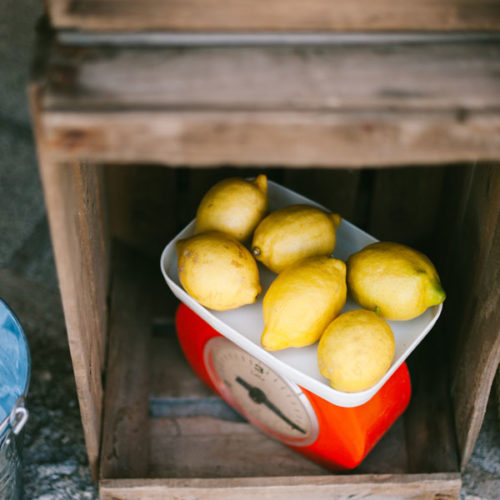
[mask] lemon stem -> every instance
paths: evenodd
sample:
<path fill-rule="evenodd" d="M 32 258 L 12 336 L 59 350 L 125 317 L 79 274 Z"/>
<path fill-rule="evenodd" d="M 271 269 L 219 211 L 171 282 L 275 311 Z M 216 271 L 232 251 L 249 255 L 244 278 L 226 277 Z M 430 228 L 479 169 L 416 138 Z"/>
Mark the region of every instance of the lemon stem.
<path fill-rule="evenodd" d="M 257 257 L 261 255 L 261 249 L 258 247 L 254 247 L 251 249 L 251 253 L 252 253 L 254 257 Z"/>

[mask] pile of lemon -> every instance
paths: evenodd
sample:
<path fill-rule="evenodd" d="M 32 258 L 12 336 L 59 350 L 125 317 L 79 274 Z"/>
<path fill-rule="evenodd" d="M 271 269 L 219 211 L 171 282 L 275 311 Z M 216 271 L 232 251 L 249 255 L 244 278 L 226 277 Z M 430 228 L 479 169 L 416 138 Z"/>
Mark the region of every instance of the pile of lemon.
<path fill-rule="evenodd" d="M 195 235 L 177 242 L 178 274 L 183 288 L 203 306 L 216 310 L 229 310 L 253 303 L 262 292 L 257 260 L 277 275 L 263 297 L 263 318 L 265 327 L 260 340 L 264 349 L 271 350 L 307 346 L 319 341 L 317 352 L 319 370 L 334 389 L 346 392 L 362 391 L 374 385 L 389 370 L 395 351 L 394 335 L 386 319 L 404 321 L 419 316 L 429 307 L 443 302 L 446 296 L 434 266 L 425 255 L 409 247 L 393 242 L 374 243 L 351 255 L 346 262 L 331 257 L 336 243 L 336 231 L 341 221 L 340 216 L 308 205 L 291 205 L 269 213 L 266 175 L 259 175 L 253 180 L 234 178 L 224 180 L 214 185 L 201 200 L 196 215 Z M 341 314 L 348 292 L 362 308 Z"/>

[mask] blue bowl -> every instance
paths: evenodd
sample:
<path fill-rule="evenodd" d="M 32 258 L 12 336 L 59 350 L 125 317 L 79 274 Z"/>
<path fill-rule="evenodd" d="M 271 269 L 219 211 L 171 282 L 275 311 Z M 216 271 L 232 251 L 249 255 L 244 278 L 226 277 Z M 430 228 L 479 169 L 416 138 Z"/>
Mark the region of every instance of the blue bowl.
<path fill-rule="evenodd" d="M 19 414 L 23 411 L 24 399 L 28 391 L 31 369 L 31 362 L 28 344 L 25 333 L 18 319 L 6 303 L 0 298 L 0 443 L 11 427 L 18 424 Z"/>

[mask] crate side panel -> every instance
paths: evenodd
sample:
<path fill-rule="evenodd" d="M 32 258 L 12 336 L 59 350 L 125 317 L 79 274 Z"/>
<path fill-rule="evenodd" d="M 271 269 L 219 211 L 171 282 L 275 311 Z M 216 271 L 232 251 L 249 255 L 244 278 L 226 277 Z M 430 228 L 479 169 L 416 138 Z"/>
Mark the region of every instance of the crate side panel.
<path fill-rule="evenodd" d="M 271 439 L 247 423 L 230 421 L 204 416 L 197 417 L 155 418 L 150 420 L 151 438 L 150 477 L 183 478 L 248 477 L 287 475 L 324 475 L 327 471 L 276 441 Z"/>
<path fill-rule="evenodd" d="M 107 371 L 100 476 L 118 478 L 147 477 L 149 468 L 149 443 L 148 398 L 150 382 L 148 366 L 150 353 L 150 339 L 152 315 L 151 285 L 156 267 L 133 250 L 122 244 L 115 243 L 113 270 L 114 274 L 110 315 L 110 342 Z"/>
<path fill-rule="evenodd" d="M 455 333 L 455 342 L 452 377 L 452 392 L 458 441 L 463 469 L 471 456 L 483 420 L 490 391 L 500 360 L 500 337 L 499 332 L 500 316 L 498 306 L 500 299 L 500 171 L 496 165 L 481 165 L 473 167 L 468 186 L 464 189 L 463 212 L 454 241 L 454 248 L 460 248 L 460 252 L 455 252 L 451 268 L 459 294 L 452 297 L 453 315 L 448 322 L 448 328 Z"/>
<path fill-rule="evenodd" d="M 84 432 L 91 470 L 96 477 L 101 426 L 103 389 L 101 379 L 107 329 L 106 272 L 107 264 L 99 246 L 95 246 L 96 227 L 91 215 L 82 199 L 81 186 L 83 171 L 79 165 L 64 165 L 47 162 L 42 159 L 40 169 L 46 204 L 64 313 Z M 91 198 L 94 193 L 86 192 Z"/>
<path fill-rule="evenodd" d="M 408 364 L 412 383 L 412 397 L 408 408 L 404 416 L 407 448 L 408 454 L 408 472 L 413 473 L 457 472 L 459 467 L 458 455 L 453 418 L 453 409 L 450 399 L 448 377 L 449 365 L 446 353 L 446 340 L 443 329 L 438 323 L 412 354 L 408 360 Z"/>
<path fill-rule="evenodd" d="M 252 500 L 258 498 L 273 500 L 301 500 L 305 498 L 313 498 L 317 500 L 327 500 L 334 498 L 341 500 L 385 499 L 429 500 L 434 498 L 459 499 L 461 480 L 458 474 L 417 474 L 413 475 L 367 475 L 302 477 L 252 478 L 199 479 L 116 481 L 100 481 L 101 500 L 136 500 L 146 497 L 150 500 L 166 500 L 182 498 L 196 498 L 201 500 L 230 499 Z"/>
<path fill-rule="evenodd" d="M 90 467 L 94 478 L 98 478 L 98 460 L 101 431 L 103 388 L 102 377 L 106 356 L 109 277 L 109 264 L 110 242 L 105 195 L 105 182 L 101 168 L 72 158 L 66 163 L 55 162 L 49 158 L 42 121 L 43 112 L 41 103 L 44 84 L 42 62 L 37 60 L 33 80 L 28 90 L 40 172 L 62 301 L 86 444 Z"/>
<path fill-rule="evenodd" d="M 410 30 L 429 31 L 495 30 L 500 28 L 499 6 L 497 1 L 447 0 L 439 2 L 421 1 L 417 3 L 409 1 L 381 0 L 366 3 L 361 0 L 331 2 L 327 0 L 310 0 L 306 3 L 299 0 L 277 0 L 271 4 L 262 0 L 231 0 L 223 2 L 216 0 L 163 0 L 120 0 L 48 0 L 49 13 L 55 26 L 59 28 L 74 28 L 90 30 L 141 30 L 234 31 L 398 31 Z"/>

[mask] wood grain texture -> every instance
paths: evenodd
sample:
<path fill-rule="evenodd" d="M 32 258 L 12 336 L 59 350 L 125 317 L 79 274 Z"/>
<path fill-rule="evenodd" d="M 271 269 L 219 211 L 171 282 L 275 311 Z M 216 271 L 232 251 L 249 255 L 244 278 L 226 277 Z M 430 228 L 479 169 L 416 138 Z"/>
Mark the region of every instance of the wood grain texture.
<path fill-rule="evenodd" d="M 178 418 L 155 418 L 150 420 L 151 440 L 150 477 L 185 478 L 261 477 L 277 475 L 293 476 L 298 475 L 324 475 L 327 471 L 278 442 L 271 439 L 247 423 L 229 421 L 203 416 Z"/>
<path fill-rule="evenodd" d="M 245 112 L 241 113 L 215 112 L 120 112 L 110 113 L 88 112 L 78 113 L 46 112 L 43 117 L 44 139 L 54 160 L 77 156 L 101 162 L 152 163 L 167 165 L 189 165 L 201 167 L 227 165 L 279 166 L 300 167 L 306 166 L 359 168 L 369 166 L 379 167 L 426 164 L 430 165 L 449 162 L 495 159 L 500 157 L 500 117 L 493 114 L 477 114 L 462 122 L 455 113 L 408 113 L 404 114 L 376 113 L 347 115 L 332 113 Z"/>
<path fill-rule="evenodd" d="M 453 408 L 450 397 L 448 380 L 449 366 L 447 362 L 447 348 L 442 329 L 438 323 L 407 360 L 411 376 L 412 388 L 412 396 L 409 407 L 404 415 L 409 473 L 457 472 L 459 468 L 459 460 L 453 418 Z"/>
<path fill-rule="evenodd" d="M 333 498 L 340 500 L 377 499 L 402 499 L 421 500 L 442 499 L 450 500 L 459 498 L 461 481 L 459 474 L 416 474 L 414 475 L 334 475 L 311 477 L 237 478 L 208 479 L 124 480 L 109 480 L 100 482 L 100 491 L 102 500 L 135 500 L 147 498 L 151 500 L 166 500 L 196 498 L 200 500 L 231 499 L 249 500 L 254 498 L 274 500 L 302 500 L 307 497 L 317 500 L 329 500 Z"/>
<path fill-rule="evenodd" d="M 450 322 L 450 326 L 455 326 L 454 361 L 452 376 L 452 394 L 455 411 L 455 419 L 462 469 L 464 469 L 472 453 L 484 416 L 492 384 L 500 362 L 500 312 L 498 306 L 500 298 L 500 170 L 497 166 L 475 166 L 469 188 L 464 197 L 464 210 L 462 226 L 456 240 L 461 250 L 454 260 L 454 268 L 456 275 L 456 284 L 459 283 L 462 295 L 451 303 L 460 322 Z"/>
<path fill-rule="evenodd" d="M 200 400 L 215 397 L 214 392 L 197 377 L 185 358 L 177 340 L 174 323 L 167 326 L 162 325 L 163 335 L 153 335 L 151 342 L 151 355 L 149 360 L 150 380 L 150 398 L 157 400 Z"/>
<path fill-rule="evenodd" d="M 51 163 L 42 161 L 39 166 L 43 186 L 62 301 L 69 344 L 90 464 L 94 474 L 97 466 L 101 425 L 103 389 L 101 382 L 101 370 L 107 329 L 106 302 L 97 305 L 96 286 L 98 280 L 94 281 L 94 276 L 100 278 L 106 275 L 100 271 L 89 266 L 99 266 L 102 261 L 92 262 L 89 252 L 89 233 L 83 232 L 87 224 L 85 218 L 88 214 L 78 198 L 77 186 L 81 172 L 79 165 L 72 166 Z"/>
<path fill-rule="evenodd" d="M 149 47 L 71 47 L 52 44 L 47 59 L 47 82 L 43 105 L 46 110 L 73 110 L 160 109 L 183 110 L 352 111 L 386 110 L 421 111 L 459 110 L 464 113 L 498 108 L 500 101 L 499 77 L 500 65 L 500 43 L 493 40 L 489 42 L 344 44 L 317 46 Z"/>
<path fill-rule="evenodd" d="M 498 30 L 500 26 L 499 3 L 495 0 L 445 0 L 438 2 L 423 0 L 418 2 L 390 0 L 367 2 L 360 0 L 350 1 L 310 0 L 305 3 L 298 0 L 276 0 L 270 3 L 262 0 L 231 0 L 223 2 L 219 0 L 120 0 L 48 0 L 49 13 L 55 26 L 59 28 L 94 30 L 151 30 L 226 31 L 392 31 L 414 30 L 427 31 L 480 30 Z"/>
<path fill-rule="evenodd" d="M 429 164 L 495 159 L 500 157 L 500 91 L 499 78 L 500 44 L 449 44 L 370 47 L 363 46 L 303 48 L 264 47 L 193 49 L 54 49 L 46 72 L 47 85 L 43 95 L 42 139 L 52 157 L 59 160 L 77 155 L 98 162 L 146 162 L 173 165 L 208 166 L 232 165 L 245 166 L 284 166 L 352 167 Z"/>
<path fill-rule="evenodd" d="M 89 462 L 93 477 L 97 478 L 99 447 L 101 432 L 103 389 L 101 379 L 105 356 L 107 333 L 107 295 L 109 287 L 109 236 L 107 232 L 105 208 L 102 202 L 102 177 L 98 167 L 81 163 L 74 159 L 70 162 L 57 163 L 49 159 L 41 131 L 40 82 L 35 80 L 29 89 L 30 101 L 39 162 L 39 166 L 62 301 L 71 357 L 73 366 Z"/>
<path fill-rule="evenodd" d="M 151 305 L 149 290 L 151 278 L 157 269 L 146 265 L 146 261 L 125 246 L 116 244 L 113 262 L 113 270 L 114 274 L 110 315 L 110 342 L 106 380 L 106 389 L 100 474 L 100 478 L 124 478 L 147 477 L 149 468 L 149 435 L 150 431 L 148 417 L 149 372 L 147 368 L 150 353 L 151 313 Z"/>

